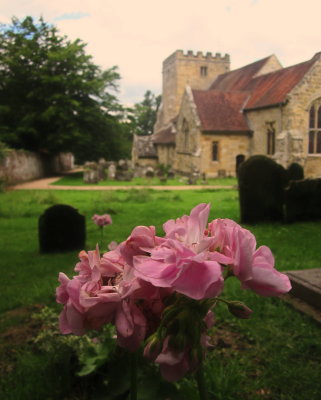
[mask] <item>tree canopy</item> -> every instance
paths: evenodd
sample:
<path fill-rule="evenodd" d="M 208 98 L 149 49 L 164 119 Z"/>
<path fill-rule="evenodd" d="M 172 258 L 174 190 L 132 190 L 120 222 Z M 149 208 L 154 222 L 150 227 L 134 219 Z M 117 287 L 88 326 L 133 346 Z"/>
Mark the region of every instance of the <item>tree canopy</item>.
<path fill-rule="evenodd" d="M 161 95 L 155 96 L 150 90 L 146 90 L 143 101 L 135 104 L 133 108 L 130 110 L 129 119 L 131 120 L 133 133 L 140 135 L 149 135 L 153 133 L 154 124 L 156 123 L 157 112 L 161 102 Z"/>
<path fill-rule="evenodd" d="M 60 36 L 56 28 L 48 24 L 41 18 L 36 22 L 30 16 L 20 21 L 13 17 L 11 25 L 0 25 L 0 139 L 10 147 L 21 148 L 46 154 L 52 154 L 62 151 L 71 151 L 80 157 L 81 161 L 121 156 L 122 149 L 118 146 L 122 140 L 122 135 L 127 135 L 120 123 L 117 116 L 121 108 L 115 95 L 120 77 L 116 66 L 104 70 L 94 64 L 91 56 L 85 53 L 86 44 L 79 39 L 71 41 L 65 36 Z"/>

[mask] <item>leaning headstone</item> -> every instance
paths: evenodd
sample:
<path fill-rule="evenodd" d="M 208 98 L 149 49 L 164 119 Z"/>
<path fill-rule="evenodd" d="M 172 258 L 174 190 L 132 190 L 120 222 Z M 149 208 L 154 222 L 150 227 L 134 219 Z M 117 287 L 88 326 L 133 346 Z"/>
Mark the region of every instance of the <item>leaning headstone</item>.
<path fill-rule="evenodd" d="M 113 163 L 108 166 L 107 176 L 109 180 L 114 180 L 116 175 L 116 165 Z"/>
<path fill-rule="evenodd" d="M 149 166 L 150 167 L 147 167 L 145 175 L 148 178 L 153 178 L 155 175 L 155 171 L 153 167 Z"/>
<path fill-rule="evenodd" d="M 98 168 L 98 164 L 95 162 L 87 162 L 84 164 L 84 168 L 83 177 L 84 183 L 98 183 L 99 179 Z"/>
<path fill-rule="evenodd" d="M 39 218 L 38 226 L 39 238 L 39 244 L 40 252 L 44 253 L 69 251 L 81 249 L 85 247 L 86 232 L 85 227 L 85 217 L 79 213 L 76 209 L 68 205 L 59 204 L 48 208 Z"/>
<path fill-rule="evenodd" d="M 88 169 L 89 170 L 84 170 L 83 175 L 83 177 L 84 183 L 88 183 L 90 184 L 94 183 L 98 183 L 99 179 L 98 170 Z"/>
<path fill-rule="evenodd" d="M 104 180 L 105 180 L 107 176 L 106 171 L 108 167 L 108 164 L 106 160 L 102 158 L 98 162 L 98 177 L 99 181 Z"/>
<path fill-rule="evenodd" d="M 196 184 L 199 177 L 199 174 L 195 172 L 191 174 L 188 178 L 188 184 L 190 185 L 194 185 Z"/>
<path fill-rule="evenodd" d="M 126 160 L 122 160 L 122 159 L 118 161 L 118 166 L 117 166 L 118 168 L 116 169 L 124 170 L 128 170 L 128 166 Z"/>

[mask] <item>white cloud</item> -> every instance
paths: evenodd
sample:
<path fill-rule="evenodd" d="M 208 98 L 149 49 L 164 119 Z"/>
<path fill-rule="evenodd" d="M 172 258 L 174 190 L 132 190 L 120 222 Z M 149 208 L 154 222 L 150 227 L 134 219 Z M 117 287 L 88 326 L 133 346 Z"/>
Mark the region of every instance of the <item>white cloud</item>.
<path fill-rule="evenodd" d="M 236 68 L 275 53 L 283 65 L 287 66 L 304 61 L 312 57 L 314 53 L 321 50 L 319 19 L 321 8 L 320 0 L 307 0 L 300 2 L 289 0 L 202 0 L 195 2 L 186 2 L 186 0 L 166 0 L 160 1 L 142 0 L 57 0 L 51 2 L 45 0 L 0 0 L 0 20 L 7 23 L 13 15 L 21 18 L 29 14 L 35 17 L 42 15 L 46 21 L 56 24 L 61 33 L 73 39 L 80 38 L 88 44 L 87 51 L 94 56 L 94 62 L 106 68 L 118 64 L 121 76 L 121 100 L 125 102 L 136 102 L 141 100 L 145 91 L 152 88 L 157 95 L 161 90 L 161 79 L 162 61 L 176 49 L 230 53 L 232 68 Z M 71 18 L 60 18 L 67 15 Z"/>

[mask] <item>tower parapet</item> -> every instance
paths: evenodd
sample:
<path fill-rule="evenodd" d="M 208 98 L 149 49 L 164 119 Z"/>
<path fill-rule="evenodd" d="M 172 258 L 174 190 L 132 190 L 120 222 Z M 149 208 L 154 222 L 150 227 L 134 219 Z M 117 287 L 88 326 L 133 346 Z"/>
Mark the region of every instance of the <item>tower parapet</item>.
<path fill-rule="evenodd" d="M 205 52 L 199 51 L 195 52 L 189 49 L 186 53 L 182 50 L 177 50 L 168 57 L 163 61 L 163 66 L 169 62 L 170 62 L 176 59 L 194 59 L 206 61 L 211 60 L 211 61 L 224 62 L 230 62 L 230 58 L 229 54 L 226 54 L 222 55 L 218 51 L 215 55 L 211 52 Z"/>

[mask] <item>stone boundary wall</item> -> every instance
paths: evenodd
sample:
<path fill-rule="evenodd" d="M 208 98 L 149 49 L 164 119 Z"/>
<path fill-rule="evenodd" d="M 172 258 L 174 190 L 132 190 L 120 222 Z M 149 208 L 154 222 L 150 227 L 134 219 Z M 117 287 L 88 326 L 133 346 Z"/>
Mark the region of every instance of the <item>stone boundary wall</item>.
<path fill-rule="evenodd" d="M 18 183 L 42 178 L 53 173 L 59 173 L 67 171 L 74 167 L 74 158 L 72 153 L 61 153 L 57 155 L 50 160 L 46 159 L 35 153 L 23 150 L 6 150 L 4 157 L 0 162 L 0 180 L 5 181 L 6 185 L 10 185 Z"/>

